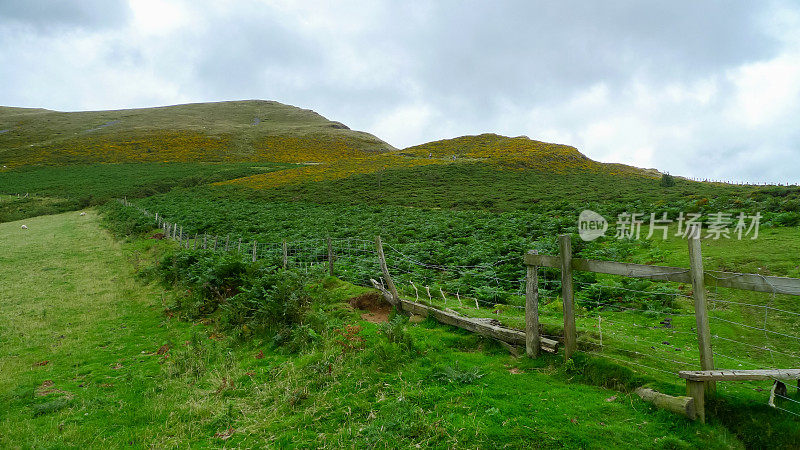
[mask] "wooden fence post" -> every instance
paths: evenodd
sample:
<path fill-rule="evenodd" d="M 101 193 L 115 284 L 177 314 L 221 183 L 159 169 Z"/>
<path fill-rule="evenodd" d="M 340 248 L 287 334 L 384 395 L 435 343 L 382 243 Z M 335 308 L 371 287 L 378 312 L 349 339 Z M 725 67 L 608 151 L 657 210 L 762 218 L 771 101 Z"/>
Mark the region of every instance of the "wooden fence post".
<path fill-rule="evenodd" d="M 702 260 L 701 243 L 699 237 L 700 229 L 696 229 L 696 232 L 689 232 L 689 236 L 688 243 L 689 251 L 695 315 L 698 338 L 701 370 L 714 370 L 713 354 L 704 280 L 704 273 Z M 716 386 L 715 381 L 707 381 L 705 390 L 707 394 L 713 396 L 716 392 Z"/>
<path fill-rule="evenodd" d="M 389 292 L 394 300 L 397 310 L 402 310 L 402 304 L 397 290 L 389 273 L 385 258 L 381 239 L 379 235 L 376 238 L 376 248 L 379 260 L 379 263 Z"/>
<path fill-rule="evenodd" d="M 207 233 L 204 233 L 203 244 L 202 242 L 202 247 L 204 250 L 207 249 L 207 240 L 208 236 Z"/>
<path fill-rule="evenodd" d="M 257 241 L 254 240 L 253 243 L 252 257 L 252 261 L 255 262 L 257 261 Z"/>
<path fill-rule="evenodd" d="M 330 276 L 334 276 L 334 256 L 332 248 L 332 242 L 330 237 L 327 237 L 328 262 L 329 266 L 329 274 Z"/>
<path fill-rule="evenodd" d="M 575 314 L 574 295 L 572 273 L 572 262 L 571 239 L 570 235 L 559 235 L 559 244 L 561 263 L 562 299 L 564 323 L 565 359 L 569 359 L 576 350 L 577 346 L 577 336 L 575 320 Z"/>
<path fill-rule="evenodd" d="M 283 259 L 283 269 L 287 269 L 288 263 L 288 247 L 287 242 L 284 238 L 282 245 Z"/>
<path fill-rule="evenodd" d="M 216 252 L 217 250 L 217 246 L 218 236 L 215 235 L 214 237 L 213 252 Z"/>
<path fill-rule="evenodd" d="M 526 283 L 525 325 L 526 347 L 527 356 L 533 358 L 538 357 L 540 345 L 539 315 L 538 310 L 538 267 L 534 266 L 527 266 Z M 537 250 L 532 250 L 528 254 L 537 254 Z"/>
<path fill-rule="evenodd" d="M 227 252 L 229 251 L 230 235 L 227 235 L 226 239 L 225 248 L 225 252 Z"/>
<path fill-rule="evenodd" d="M 238 243 L 237 253 L 241 253 L 242 238 L 240 236 Z"/>

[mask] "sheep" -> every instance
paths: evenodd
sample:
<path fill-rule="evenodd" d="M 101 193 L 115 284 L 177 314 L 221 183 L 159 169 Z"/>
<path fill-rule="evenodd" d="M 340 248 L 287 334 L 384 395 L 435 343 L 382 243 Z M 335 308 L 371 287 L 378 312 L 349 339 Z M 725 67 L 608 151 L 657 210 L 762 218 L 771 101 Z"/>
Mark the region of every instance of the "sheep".
<path fill-rule="evenodd" d="M 84 216 L 87 214 L 85 212 L 81 212 L 80 215 L 80 216 Z"/>
<path fill-rule="evenodd" d="M 28 228 L 27 225 L 24 225 L 24 224 L 20 227 L 25 230 L 29 229 Z"/>

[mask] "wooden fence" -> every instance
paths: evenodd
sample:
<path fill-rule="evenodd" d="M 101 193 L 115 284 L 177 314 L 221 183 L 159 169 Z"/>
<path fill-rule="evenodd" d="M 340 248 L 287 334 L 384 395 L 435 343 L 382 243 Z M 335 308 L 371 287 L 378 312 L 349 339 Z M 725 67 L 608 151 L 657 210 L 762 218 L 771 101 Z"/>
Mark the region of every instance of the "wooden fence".
<path fill-rule="evenodd" d="M 649 265 L 572 258 L 570 235 L 559 235 L 559 256 L 540 255 L 533 251 L 524 256 L 524 263 L 527 267 L 526 298 L 526 353 L 532 357 L 537 356 L 540 329 L 538 317 L 537 267 L 547 267 L 561 270 L 565 359 L 570 358 L 577 349 L 574 292 L 572 285 L 572 274 L 575 270 L 635 278 L 683 283 L 691 283 L 693 288 L 693 302 L 701 370 L 715 370 L 705 286 L 707 282 L 720 287 L 775 294 L 800 296 L 800 279 L 756 274 L 703 270 L 701 242 L 694 233 L 689 233 L 688 245 L 690 268 Z M 708 393 L 713 393 L 715 388 L 713 380 L 707 384 Z"/>

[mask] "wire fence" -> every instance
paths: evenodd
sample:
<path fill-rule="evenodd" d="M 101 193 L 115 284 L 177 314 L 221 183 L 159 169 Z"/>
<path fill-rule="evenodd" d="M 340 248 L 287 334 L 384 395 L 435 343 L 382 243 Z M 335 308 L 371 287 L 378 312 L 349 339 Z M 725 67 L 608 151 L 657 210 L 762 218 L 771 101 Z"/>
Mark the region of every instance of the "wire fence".
<path fill-rule="evenodd" d="M 680 370 L 700 370 L 697 326 L 693 309 L 693 297 L 687 287 L 676 282 L 655 280 L 631 280 L 621 276 L 608 275 L 601 278 L 575 276 L 576 326 L 581 330 L 582 348 L 586 353 L 615 361 L 645 373 L 676 376 Z M 713 355 L 717 367 L 736 369 L 773 369 L 800 366 L 800 322 L 800 306 L 796 296 L 785 295 L 777 286 L 769 294 L 720 287 L 713 284 L 707 287 Z M 398 290 L 404 298 L 478 317 L 493 316 L 511 328 L 524 328 L 526 278 L 519 276 L 524 272 L 518 254 L 492 262 L 468 265 L 445 265 L 422 261 L 384 242 L 385 261 Z M 368 286 L 370 278 L 378 278 L 380 273 L 375 242 L 362 239 L 311 239 L 299 241 L 262 242 L 207 235 L 184 236 L 180 226 L 137 207 L 184 247 L 231 252 L 269 264 L 309 270 L 333 263 L 338 277 L 356 284 Z M 539 267 L 537 271 L 539 307 L 543 336 L 559 340 L 562 335 L 561 280 L 557 269 Z M 800 404 L 796 391 L 771 395 L 769 401 L 774 410 L 800 416 Z M 725 390 L 765 392 L 763 382 L 724 383 Z M 682 269 L 660 275 L 676 275 L 690 270 Z M 706 270 L 706 275 L 721 281 L 722 277 Z M 742 277 L 749 274 L 733 273 L 725 276 Z M 522 270 L 508 271 L 509 264 Z M 136 207 L 123 199 L 124 205 Z"/>

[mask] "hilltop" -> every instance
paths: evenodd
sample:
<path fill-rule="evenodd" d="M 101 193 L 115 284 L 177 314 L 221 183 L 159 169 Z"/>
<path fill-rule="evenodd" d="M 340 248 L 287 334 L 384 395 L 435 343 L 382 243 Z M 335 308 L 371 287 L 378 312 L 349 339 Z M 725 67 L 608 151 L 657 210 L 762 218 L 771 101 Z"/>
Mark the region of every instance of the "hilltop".
<path fill-rule="evenodd" d="M 360 157 L 396 150 L 391 145 L 368 133 L 352 130 L 342 123 L 329 120 L 313 111 L 271 101 L 251 101 L 200 103 L 151 108 L 79 112 L 62 112 L 40 109 L 0 107 L 0 163 L 8 166 L 136 162 L 229 162 L 252 161 L 294 162 L 329 162 L 344 158 Z"/>

